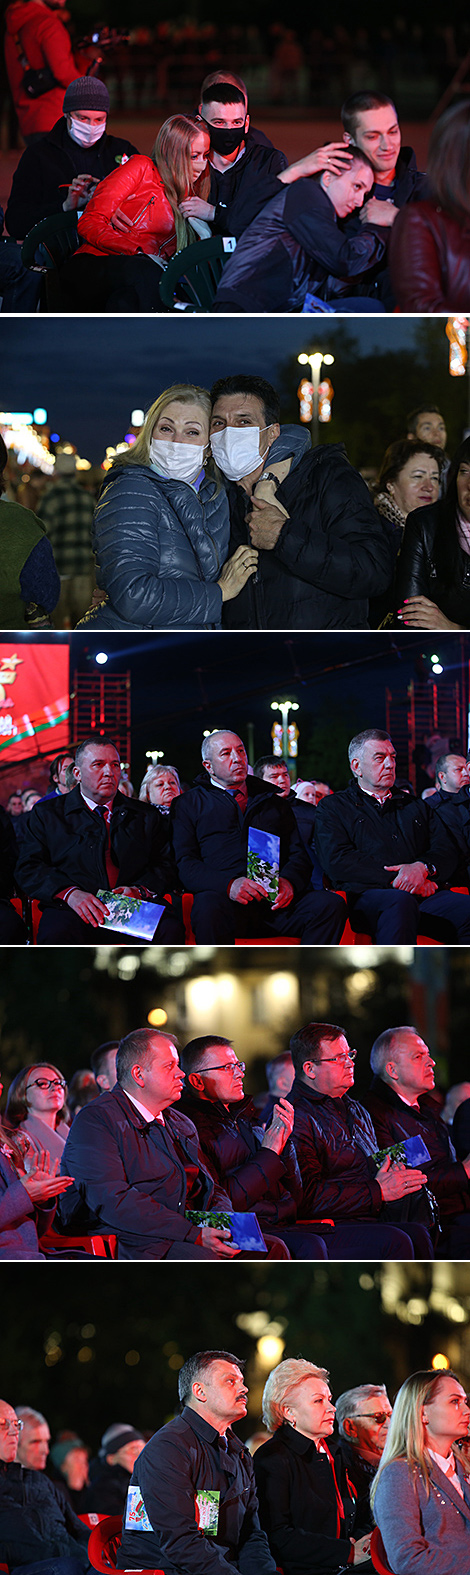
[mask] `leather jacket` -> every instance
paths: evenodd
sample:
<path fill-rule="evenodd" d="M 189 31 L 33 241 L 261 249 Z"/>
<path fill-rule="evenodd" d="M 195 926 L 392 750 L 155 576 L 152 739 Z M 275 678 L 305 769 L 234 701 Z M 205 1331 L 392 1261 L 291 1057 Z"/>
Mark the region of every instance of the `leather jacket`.
<path fill-rule="evenodd" d="M 452 312 L 467 311 L 470 295 L 470 219 L 463 224 L 431 201 L 407 204 L 397 216 L 390 233 L 389 258 L 392 283 L 399 307 L 404 311 L 433 312 L 445 311 Z"/>
<path fill-rule="evenodd" d="M 396 607 L 401 608 L 404 598 L 423 594 L 436 604 L 444 615 L 465 629 L 469 627 L 470 619 L 470 555 L 461 551 L 461 578 L 457 584 L 449 589 L 439 580 L 433 551 L 439 516 L 439 503 L 417 509 L 408 515 L 405 527 L 402 545 L 397 564 Z"/>
<path fill-rule="evenodd" d="M 80 250 L 99 256 L 105 254 L 133 255 L 140 251 L 148 255 L 160 253 L 167 258 L 173 255 L 176 248 L 176 238 L 174 214 L 165 193 L 162 179 L 151 158 L 140 154 L 135 154 L 124 164 L 114 170 L 100 182 L 79 221 L 78 230 L 81 243 Z M 117 209 L 121 209 L 132 222 L 132 230 L 121 231 L 113 228 L 113 217 Z"/>

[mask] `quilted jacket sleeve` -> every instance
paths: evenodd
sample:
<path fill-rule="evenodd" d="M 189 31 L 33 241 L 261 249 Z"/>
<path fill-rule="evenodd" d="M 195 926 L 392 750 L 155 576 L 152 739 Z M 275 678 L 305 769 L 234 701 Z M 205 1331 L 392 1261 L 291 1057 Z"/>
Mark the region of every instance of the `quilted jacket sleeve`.
<path fill-rule="evenodd" d="M 159 529 L 161 517 L 158 494 L 139 467 L 128 466 L 107 483 L 96 510 L 93 531 L 93 544 L 97 559 L 97 577 L 100 588 L 106 591 L 111 605 L 124 621 L 137 627 L 154 628 L 219 625 L 221 619 L 222 593 L 217 581 L 207 582 L 201 579 L 194 559 L 194 576 L 161 577 Z"/>

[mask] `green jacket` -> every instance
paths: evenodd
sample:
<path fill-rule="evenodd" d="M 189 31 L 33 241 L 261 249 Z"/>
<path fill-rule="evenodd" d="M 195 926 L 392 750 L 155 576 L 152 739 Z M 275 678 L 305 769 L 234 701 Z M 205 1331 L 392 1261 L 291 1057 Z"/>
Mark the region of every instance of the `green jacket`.
<path fill-rule="evenodd" d="M 21 595 L 20 576 L 23 568 L 29 556 L 38 542 L 46 535 L 45 527 L 33 512 L 16 503 L 0 498 L 0 627 L 6 630 L 14 630 L 27 627 L 26 612 L 26 604 Z"/>

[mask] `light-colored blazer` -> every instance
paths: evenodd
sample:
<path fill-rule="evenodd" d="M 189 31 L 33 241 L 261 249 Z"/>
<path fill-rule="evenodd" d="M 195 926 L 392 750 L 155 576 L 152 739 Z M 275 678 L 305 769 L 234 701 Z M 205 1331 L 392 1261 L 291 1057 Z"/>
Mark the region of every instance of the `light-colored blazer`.
<path fill-rule="evenodd" d="M 417 1465 L 410 1467 L 405 1460 L 399 1459 L 388 1464 L 381 1474 L 374 1501 L 374 1515 L 382 1536 L 387 1558 L 394 1575 L 470 1575 L 470 1483 L 458 1462 L 457 1471 L 464 1493 L 464 1499 L 434 1462 L 430 1463 L 430 1491 L 427 1499 L 422 1473 Z"/>

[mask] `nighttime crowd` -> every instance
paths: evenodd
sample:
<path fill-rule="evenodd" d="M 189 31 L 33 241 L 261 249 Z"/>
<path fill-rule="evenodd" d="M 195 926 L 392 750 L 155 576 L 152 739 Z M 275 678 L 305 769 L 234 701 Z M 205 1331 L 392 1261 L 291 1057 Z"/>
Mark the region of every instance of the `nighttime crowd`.
<path fill-rule="evenodd" d="M 215 251 L 223 271 L 202 306 L 220 313 L 326 312 L 467 311 L 470 259 L 468 238 L 470 111 L 467 97 L 452 103 L 432 126 L 426 172 L 418 170 L 413 148 L 402 147 L 398 111 L 390 95 L 366 86 L 348 95 L 339 111 L 336 139 L 292 163 L 261 131 L 251 127 L 246 83 L 235 71 L 218 69 L 203 78 L 195 113 L 175 112 L 160 126 L 150 154 L 107 130 L 110 101 L 107 85 L 95 74 L 100 61 L 75 58 L 58 8 L 32 0 L 15 0 L 7 9 L 6 60 L 14 102 L 26 148 L 19 160 L 5 212 L 6 244 L 0 247 L 0 287 L 4 311 L 57 310 L 69 312 L 160 312 L 195 303 L 185 286 L 185 256 L 171 283 L 164 278 L 171 260 L 195 243 L 220 239 Z M 53 274 L 34 271 L 43 241 L 55 264 Z M 296 102 L 295 69 L 290 84 Z"/>
<path fill-rule="evenodd" d="M 249 1391 L 243 1375 L 244 1362 L 230 1351 L 213 1349 L 193 1353 L 180 1367 L 174 1415 L 150 1437 L 127 1423 L 107 1426 L 95 1457 L 76 1433 L 64 1426 L 49 1452 L 51 1438 L 46 1416 L 31 1406 L 0 1400 L 0 1535 L 11 1567 L 31 1575 L 86 1575 L 102 1566 L 103 1552 L 112 1535 L 115 1555 L 128 1570 L 151 1566 L 162 1575 L 224 1575 L 274 1575 L 281 1567 L 285 1575 L 336 1575 L 353 1564 L 408 1575 L 411 1554 L 418 1575 L 435 1566 L 444 1575 L 470 1570 L 469 1402 L 461 1381 L 450 1367 L 413 1373 L 401 1385 L 392 1407 L 385 1383 L 366 1379 L 333 1399 L 327 1369 L 304 1357 L 282 1359 L 268 1374 L 262 1397 L 263 1426 L 243 1444 L 235 1429 L 247 1416 Z M 90 1523 L 105 1521 L 90 1534 Z"/>
<path fill-rule="evenodd" d="M 0 435 L 0 473 L 5 479 L 0 515 L 6 561 L 0 595 L 0 619 L 3 628 L 70 626 L 86 629 L 358 629 L 383 627 L 466 630 L 470 617 L 470 437 L 449 457 L 445 420 L 437 406 L 424 404 L 404 415 L 402 434 L 389 442 L 371 489 L 349 462 L 343 444 L 311 443 L 308 427 L 281 423 L 279 393 L 265 378 L 244 373 L 217 379 L 210 392 L 196 385 L 176 384 L 156 398 L 132 442 L 121 445 L 95 492 L 96 474 L 78 473 L 72 445 L 57 454 L 51 481 L 35 472 L 15 489 L 8 451 Z"/>

